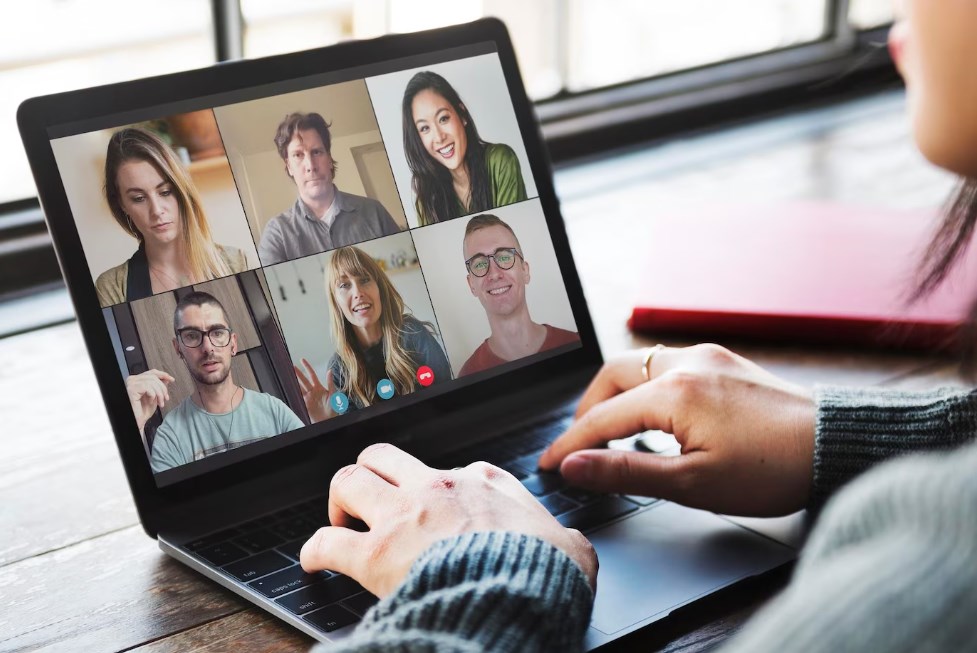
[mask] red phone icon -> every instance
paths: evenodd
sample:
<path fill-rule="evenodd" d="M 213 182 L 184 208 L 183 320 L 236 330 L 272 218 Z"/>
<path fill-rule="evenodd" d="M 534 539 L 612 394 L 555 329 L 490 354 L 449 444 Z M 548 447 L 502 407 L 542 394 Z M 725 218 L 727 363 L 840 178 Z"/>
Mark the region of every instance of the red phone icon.
<path fill-rule="evenodd" d="M 421 366 L 417 371 L 417 377 L 419 384 L 425 387 L 431 385 L 434 381 L 434 374 L 430 367 L 426 366 Z"/>

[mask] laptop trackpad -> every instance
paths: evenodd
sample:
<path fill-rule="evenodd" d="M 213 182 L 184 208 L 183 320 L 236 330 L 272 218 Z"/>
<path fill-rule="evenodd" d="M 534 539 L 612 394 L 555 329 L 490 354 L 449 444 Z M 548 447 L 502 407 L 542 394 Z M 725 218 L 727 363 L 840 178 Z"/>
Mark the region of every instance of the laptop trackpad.
<path fill-rule="evenodd" d="M 599 555 L 598 588 L 591 625 L 608 636 L 633 625 L 663 617 L 677 607 L 743 578 L 761 573 L 795 557 L 794 550 L 735 525 L 711 513 L 685 508 L 672 503 L 663 503 L 634 517 L 588 534 Z"/>

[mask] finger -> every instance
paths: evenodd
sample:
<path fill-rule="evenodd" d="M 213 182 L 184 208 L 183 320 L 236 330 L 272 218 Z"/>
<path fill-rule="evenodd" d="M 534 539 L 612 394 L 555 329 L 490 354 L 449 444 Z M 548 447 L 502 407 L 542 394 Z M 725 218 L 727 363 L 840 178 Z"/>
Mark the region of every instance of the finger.
<path fill-rule="evenodd" d="M 147 377 L 159 379 L 162 382 L 167 385 L 175 381 L 176 378 L 164 371 L 156 369 L 151 369 L 146 372 Z"/>
<path fill-rule="evenodd" d="M 336 386 L 334 380 L 334 376 L 331 369 L 327 371 L 326 383 L 327 391 L 330 396 L 336 391 Z"/>
<path fill-rule="evenodd" d="M 571 454 L 563 462 L 560 468 L 561 475 L 572 485 L 604 493 L 622 493 L 667 499 L 689 504 L 695 489 L 694 484 L 689 482 L 691 471 L 706 453 L 696 452 L 675 457 L 666 457 L 643 452 L 608 450 L 591 450 Z"/>
<path fill-rule="evenodd" d="M 311 573 L 326 569 L 342 573 L 359 580 L 364 566 L 358 558 L 358 553 L 365 550 L 364 541 L 367 535 L 349 529 L 336 527 L 323 527 L 316 531 L 302 547 L 300 553 L 300 562 L 304 571 Z"/>
<path fill-rule="evenodd" d="M 167 386 L 175 381 L 175 377 L 166 372 L 162 371 L 158 371 L 157 377 Z"/>
<path fill-rule="evenodd" d="M 681 434 L 676 434 L 672 422 L 675 405 L 672 387 L 657 379 L 612 397 L 593 407 L 579 419 L 575 421 L 567 431 L 555 440 L 539 459 L 539 469 L 554 470 L 570 452 L 604 446 L 608 441 L 626 437 L 652 429 L 657 429 L 674 434 L 681 443 Z"/>
<path fill-rule="evenodd" d="M 308 372 L 312 387 L 321 386 L 322 385 L 313 367 L 310 362 L 306 359 L 302 358 L 302 363 Z"/>
<path fill-rule="evenodd" d="M 295 373 L 303 394 L 308 394 L 311 390 L 311 384 L 300 369 L 293 364 L 293 369 Z"/>
<path fill-rule="evenodd" d="M 585 392 L 578 405 L 575 417 L 579 419 L 592 407 L 620 393 L 641 385 L 651 379 L 656 378 L 673 366 L 675 357 L 683 350 L 676 348 L 661 347 L 654 352 L 648 366 L 649 378 L 645 378 L 645 362 L 650 349 L 646 348 L 632 351 L 605 364 Z"/>
<path fill-rule="evenodd" d="M 342 468 L 334 476 L 330 484 L 328 510 L 330 524 L 334 526 L 349 527 L 353 526 L 356 519 L 363 520 L 369 527 L 385 517 L 386 511 L 399 505 L 400 500 L 396 495 L 396 488 L 364 465 L 354 464 Z"/>
<path fill-rule="evenodd" d="M 167 398 L 167 394 L 164 387 L 154 387 L 152 390 L 153 401 L 156 407 L 161 408 L 165 407 L 165 403 Z"/>
<path fill-rule="evenodd" d="M 143 409 L 153 412 L 160 406 L 160 398 L 153 388 L 148 388 L 139 395 L 139 402 Z"/>
<path fill-rule="evenodd" d="M 391 444 L 380 443 L 369 446 L 360 453 L 357 459 L 357 463 L 366 467 L 391 484 L 399 487 L 412 480 L 424 479 L 433 475 L 434 470 L 413 456 Z"/>
<path fill-rule="evenodd" d="M 160 377 L 151 380 L 151 384 L 155 392 L 159 407 L 164 407 L 169 398 L 168 388 L 167 383 Z"/>

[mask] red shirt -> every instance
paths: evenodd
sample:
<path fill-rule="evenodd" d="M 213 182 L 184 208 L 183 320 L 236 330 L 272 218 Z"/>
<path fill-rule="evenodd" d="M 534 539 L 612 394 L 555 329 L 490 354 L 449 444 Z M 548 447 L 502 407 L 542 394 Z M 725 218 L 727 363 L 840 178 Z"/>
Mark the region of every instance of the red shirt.
<path fill-rule="evenodd" d="M 501 358 L 491 351 L 487 338 L 472 354 L 460 370 L 459 377 L 485 370 L 510 361 Z M 579 335 L 575 332 L 562 329 L 545 324 L 546 336 L 541 347 L 536 353 L 579 341 Z"/>

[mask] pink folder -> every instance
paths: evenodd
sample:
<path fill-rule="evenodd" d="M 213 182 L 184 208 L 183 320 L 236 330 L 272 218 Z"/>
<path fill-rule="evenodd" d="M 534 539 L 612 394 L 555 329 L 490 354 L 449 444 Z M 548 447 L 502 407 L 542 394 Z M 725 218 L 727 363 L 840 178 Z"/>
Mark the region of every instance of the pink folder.
<path fill-rule="evenodd" d="M 977 294 L 977 248 L 972 246 L 944 284 L 921 302 L 907 307 L 904 299 L 913 282 L 916 265 L 939 219 L 938 211 L 903 211 L 823 203 L 795 203 L 757 206 L 699 206 L 649 217 L 646 273 L 629 324 L 634 331 L 677 332 L 702 338 L 729 336 L 816 343 L 863 345 L 932 350 L 952 346 L 958 326 Z"/>

